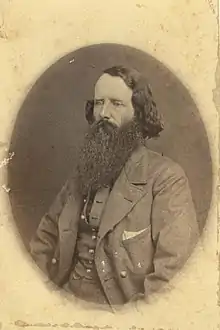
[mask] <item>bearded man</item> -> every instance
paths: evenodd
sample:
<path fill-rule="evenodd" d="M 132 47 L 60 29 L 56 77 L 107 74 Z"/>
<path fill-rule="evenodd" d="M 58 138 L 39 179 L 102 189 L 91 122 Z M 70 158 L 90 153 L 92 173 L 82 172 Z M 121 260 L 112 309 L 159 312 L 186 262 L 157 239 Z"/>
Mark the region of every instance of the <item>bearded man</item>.
<path fill-rule="evenodd" d="M 149 296 L 162 288 L 186 262 L 198 238 L 198 229 L 195 211 L 187 178 L 181 167 L 170 159 L 148 149 L 145 143 L 147 139 L 158 136 L 163 129 L 163 125 L 147 81 L 138 71 L 120 66 L 116 66 L 104 71 L 95 86 L 94 100 L 87 103 L 86 115 L 89 125 L 72 174 L 58 195 L 47 214 L 43 217 L 30 245 L 32 256 L 38 265 L 54 283 L 83 300 L 112 306 L 124 304 L 137 299 L 148 301 Z"/>

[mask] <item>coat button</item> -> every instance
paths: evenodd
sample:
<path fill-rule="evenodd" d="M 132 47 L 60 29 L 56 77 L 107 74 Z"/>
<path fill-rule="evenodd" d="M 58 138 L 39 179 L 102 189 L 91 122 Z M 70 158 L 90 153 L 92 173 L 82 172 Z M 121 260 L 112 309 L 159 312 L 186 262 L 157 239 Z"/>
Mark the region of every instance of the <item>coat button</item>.
<path fill-rule="evenodd" d="M 51 260 L 52 264 L 56 264 L 57 263 L 57 259 L 56 258 L 52 258 L 52 262 Z"/>
<path fill-rule="evenodd" d="M 127 274 L 127 272 L 126 271 L 122 271 L 121 270 L 120 275 L 122 278 L 126 278 Z"/>

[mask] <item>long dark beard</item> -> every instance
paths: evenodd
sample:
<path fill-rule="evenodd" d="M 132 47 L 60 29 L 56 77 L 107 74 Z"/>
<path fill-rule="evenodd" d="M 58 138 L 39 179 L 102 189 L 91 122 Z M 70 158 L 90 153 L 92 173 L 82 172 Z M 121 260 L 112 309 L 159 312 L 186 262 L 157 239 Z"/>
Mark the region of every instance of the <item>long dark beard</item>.
<path fill-rule="evenodd" d="M 121 128 L 114 126 L 105 120 L 100 120 L 89 127 L 89 129 L 85 136 L 82 147 L 81 147 L 78 158 L 78 163 L 76 169 L 75 183 L 77 187 L 78 192 L 83 195 L 86 195 L 90 189 L 96 190 L 106 185 L 110 185 L 114 183 L 132 152 L 138 144 L 143 143 L 144 141 L 143 137 L 138 124 L 136 121 L 132 121 Z"/>

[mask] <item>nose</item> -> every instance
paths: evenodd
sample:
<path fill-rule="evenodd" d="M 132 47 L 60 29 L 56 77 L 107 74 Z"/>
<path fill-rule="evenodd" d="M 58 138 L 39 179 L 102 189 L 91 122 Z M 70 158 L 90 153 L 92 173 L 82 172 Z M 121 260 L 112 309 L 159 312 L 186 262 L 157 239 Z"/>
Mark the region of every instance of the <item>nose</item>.
<path fill-rule="evenodd" d="M 111 115 L 110 107 L 110 103 L 109 101 L 105 101 L 100 112 L 100 117 L 103 119 L 110 119 Z"/>

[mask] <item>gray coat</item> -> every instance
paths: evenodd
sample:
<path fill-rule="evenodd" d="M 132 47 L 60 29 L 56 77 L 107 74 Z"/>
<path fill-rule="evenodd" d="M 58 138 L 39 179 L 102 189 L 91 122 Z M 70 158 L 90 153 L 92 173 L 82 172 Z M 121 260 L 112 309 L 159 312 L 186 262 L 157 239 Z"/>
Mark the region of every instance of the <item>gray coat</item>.
<path fill-rule="evenodd" d="M 144 146 L 140 146 L 132 155 L 125 165 L 120 175 L 114 185 L 107 202 L 101 221 L 95 254 L 95 263 L 102 286 L 111 305 L 124 303 L 139 297 L 147 298 L 152 293 L 159 290 L 164 283 L 168 282 L 183 265 L 189 256 L 198 238 L 198 229 L 195 211 L 187 178 L 181 167 L 170 159 L 149 150 Z M 56 285 L 62 286 L 69 276 L 77 238 L 78 224 L 80 218 L 81 200 L 74 194 L 69 192 L 68 181 L 58 195 L 48 212 L 43 217 L 30 245 L 32 255 L 37 264 Z"/>

